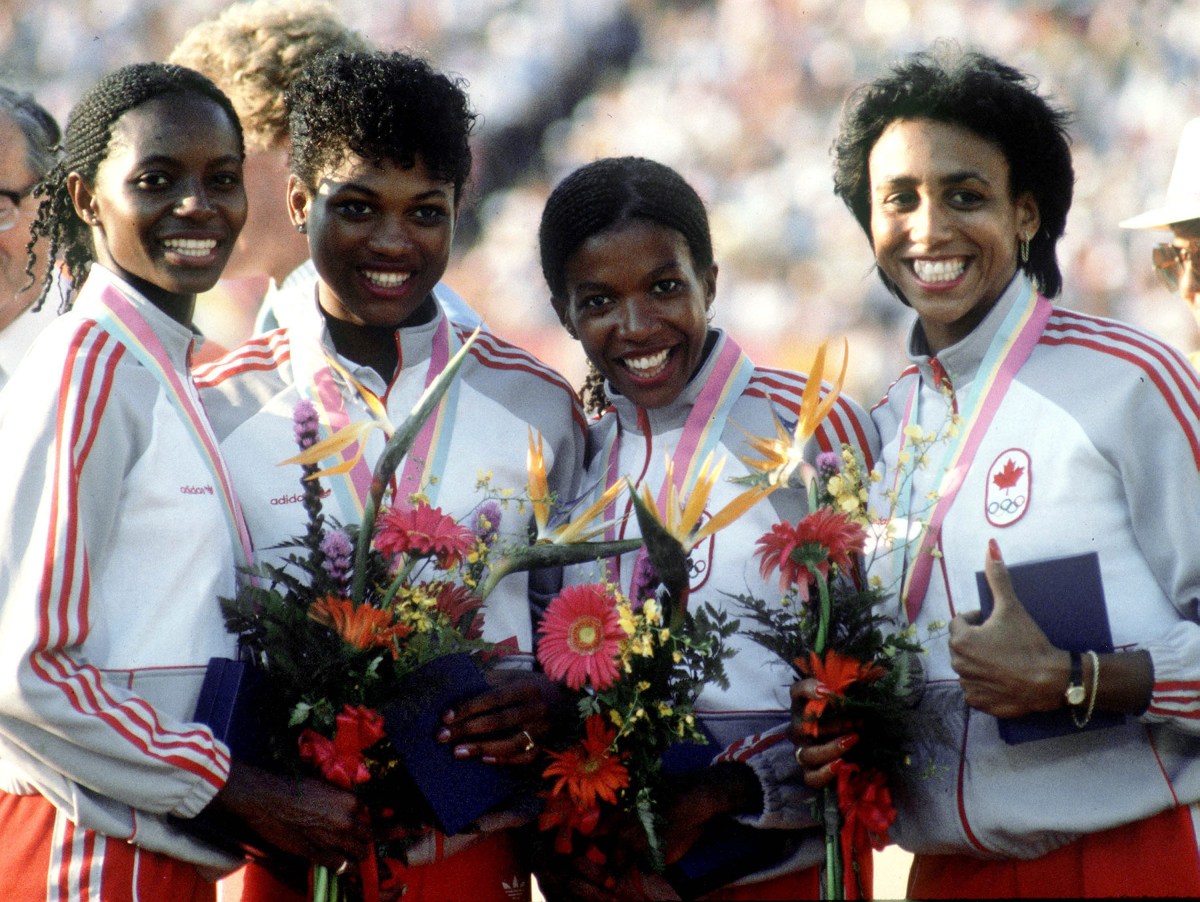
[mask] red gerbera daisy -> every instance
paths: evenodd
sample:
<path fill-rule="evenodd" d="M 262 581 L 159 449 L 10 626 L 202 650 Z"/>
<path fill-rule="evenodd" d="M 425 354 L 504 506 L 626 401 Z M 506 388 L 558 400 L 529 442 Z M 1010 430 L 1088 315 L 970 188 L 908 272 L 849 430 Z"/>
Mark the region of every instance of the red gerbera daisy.
<path fill-rule="evenodd" d="M 385 556 L 392 557 L 410 552 L 419 556 L 436 556 L 438 567 L 447 570 L 458 564 L 474 547 L 475 535 L 441 510 L 419 502 L 411 508 L 404 509 L 390 508 L 379 517 L 374 542 L 375 547 Z"/>
<path fill-rule="evenodd" d="M 539 631 L 538 658 L 549 678 L 563 681 L 570 689 L 580 689 L 587 680 L 595 690 L 601 691 L 611 686 L 619 677 L 617 659 L 620 641 L 626 637 L 613 598 L 601 584 L 566 587 L 549 605 Z"/>
<path fill-rule="evenodd" d="M 437 589 L 437 608 L 456 629 L 462 630 L 465 637 L 469 639 L 477 639 L 482 637 L 483 618 L 479 611 L 483 602 L 479 597 L 463 586 L 452 582 L 441 582 Z M 463 624 L 472 613 L 470 625 L 464 629 Z"/>
<path fill-rule="evenodd" d="M 808 601 L 809 587 L 819 574 L 827 578 L 831 564 L 845 569 L 851 566 L 851 554 L 862 549 L 867 536 L 864 527 L 844 513 L 823 507 L 793 525 L 785 522 L 776 524 L 756 542 L 761 560 L 760 573 L 765 580 L 774 569 L 780 570 L 780 592 L 786 592 L 789 586 L 794 585 L 801 600 Z"/>
<path fill-rule="evenodd" d="M 595 808 L 598 799 L 613 804 L 617 799 L 617 791 L 629 786 L 629 773 L 618 755 L 613 754 L 611 748 L 617 732 L 605 726 L 603 715 L 593 714 L 586 719 L 586 735 L 581 743 L 562 752 L 548 751 L 552 761 L 544 770 L 543 777 L 559 777 L 550 792 L 557 795 L 566 789 L 577 808 L 584 810 Z"/>

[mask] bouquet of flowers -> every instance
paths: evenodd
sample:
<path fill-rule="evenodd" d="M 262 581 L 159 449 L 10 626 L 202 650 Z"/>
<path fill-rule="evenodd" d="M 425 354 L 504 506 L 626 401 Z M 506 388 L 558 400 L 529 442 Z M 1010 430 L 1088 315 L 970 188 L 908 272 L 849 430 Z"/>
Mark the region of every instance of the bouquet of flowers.
<path fill-rule="evenodd" d="M 837 784 L 822 791 L 815 817 L 824 824 L 826 839 L 825 871 L 822 889 L 825 898 L 855 897 L 859 892 L 857 856 L 885 846 L 895 813 L 889 788 L 906 762 L 907 715 L 922 679 L 918 656 L 922 649 L 911 628 L 898 630 L 884 607 L 889 595 L 879 578 L 864 579 L 864 562 L 871 539 L 867 484 L 876 477 L 850 447 L 818 455 L 815 467 L 803 461 L 801 451 L 839 394 L 846 367 L 834 388 L 821 399 L 819 395 L 825 350 L 822 345 L 814 362 L 794 435 L 751 441 L 763 458 L 746 462 L 759 471 L 755 481 L 806 487 L 809 514 L 797 523 L 780 522 L 756 542 L 763 578 L 778 574 L 780 598 L 767 600 L 744 596 L 738 599 L 755 628 L 747 632 L 754 640 L 793 664 L 799 676 L 816 679 L 821 697 L 806 703 L 801 730 L 816 739 L 825 724 L 851 725 L 860 739 L 835 766 Z"/>
<path fill-rule="evenodd" d="M 361 792 L 376 825 L 413 829 L 435 822 L 434 811 L 422 805 L 402 753 L 405 742 L 396 724 L 411 724 L 410 711 L 431 690 L 423 667 L 456 656 L 474 662 L 473 678 L 503 651 L 482 640 L 482 603 L 504 575 L 523 569 L 599 558 L 638 547 L 640 542 L 589 542 L 600 528 L 588 524 L 624 486 L 618 485 L 574 521 L 551 526 L 552 499 L 547 485 L 540 437 L 530 439 L 528 499 L 539 532 L 533 543 L 508 548 L 496 536 L 507 498 L 485 498 L 466 522 L 458 522 L 419 495 L 389 498 L 391 477 L 465 359 L 473 336 L 429 387 L 402 427 L 392 430 L 380 405 L 375 411 L 376 423 L 356 424 L 319 442 L 316 408 L 302 400 L 293 414 L 300 454 L 286 462 L 302 466 L 307 530 L 282 546 L 291 549 L 282 565 L 261 565 L 235 598 L 222 601 L 227 624 L 262 676 L 268 701 L 261 713 L 268 765 L 285 771 L 316 774 L 336 785 Z M 376 424 L 392 433 L 373 473 L 360 525 L 328 524 L 322 512 L 320 477 L 353 466 L 354 459 L 320 471 L 318 462 L 351 446 Z M 343 897 L 345 879 L 317 865 L 312 873 L 313 902 L 336 902 Z M 369 855 L 359 876 L 366 899 L 380 886 L 377 857 Z M 376 849 L 380 860 L 403 858 L 403 841 Z"/>
<path fill-rule="evenodd" d="M 606 582 L 568 587 L 550 603 L 539 631 L 538 657 L 547 675 L 576 692 L 579 721 L 567 746 L 547 752 L 545 807 L 538 824 L 543 831 L 554 831 L 554 851 L 560 854 L 583 853 L 596 862 L 606 862 L 632 828 L 644 835 L 647 867 L 663 870 L 659 810 L 664 755 L 674 744 L 705 741 L 692 709 L 704 684 L 728 685 L 724 674 L 725 642 L 738 628 L 738 622 L 708 604 L 690 611 L 687 601 L 687 556 L 690 550 L 769 493 L 766 489 L 752 488 L 701 525 L 700 519 L 721 467 L 712 468 L 706 460 L 687 502 L 682 505 L 672 487 L 663 513 L 647 488 L 633 498 L 646 549 L 635 568 L 634 599 L 625 598 L 616 585 Z M 670 463 L 666 482 L 673 487 Z"/>

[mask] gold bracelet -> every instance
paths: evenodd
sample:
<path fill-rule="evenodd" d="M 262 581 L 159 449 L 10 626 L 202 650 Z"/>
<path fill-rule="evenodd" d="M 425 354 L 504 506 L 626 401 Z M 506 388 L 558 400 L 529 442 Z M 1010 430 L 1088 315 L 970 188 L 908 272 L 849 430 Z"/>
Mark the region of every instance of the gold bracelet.
<path fill-rule="evenodd" d="M 1071 715 L 1076 727 L 1080 729 L 1084 728 L 1090 720 L 1094 711 L 1098 689 L 1100 665 L 1099 655 L 1092 649 L 1084 653 L 1090 657 L 1092 665 L 1092 673 L 1090 693 L 1086 712 L 1081 720 L 1076 711 L 1072 710 Z"/>

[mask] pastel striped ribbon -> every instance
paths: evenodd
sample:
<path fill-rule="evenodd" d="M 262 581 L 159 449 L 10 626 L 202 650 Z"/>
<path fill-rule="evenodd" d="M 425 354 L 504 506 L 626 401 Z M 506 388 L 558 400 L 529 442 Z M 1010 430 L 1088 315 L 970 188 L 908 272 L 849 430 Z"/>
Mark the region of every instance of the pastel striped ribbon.
<path fill-rule="evenodd" d="M 1049 301 L 1034 293 L 1032 285 L 1026 283 L 1025 294 L 1013 305 L 984 356 L 971 386 L 962 399 L 959 409 L 963 424 L 956 437 L 950 438 L 932 482 L 936 487 L 937 499 L 915 555 L 910 561 L 908 554 L 911 542 L 907 540 L 900 563 L 902 568 L 900 598 L 911 622 L 915 620 L 927 592 L 933 568 L 933 552 L 939 543 L 942 526 L 965 479 L 980 445 L 1011 383 L 1037 344 L 1053 309 Z M 897 491 L 896 514 L 904 523 L 910 518 L 913 486 L 912 471 L 908 470 L 909 484 L 906 492 L 900 491 L 906 470 L 898 464 L 893 486 Z M 919 412 L 921 379 L 916 379 L 900 427 L 901 442 L 898 454 L 905 448 L 907 425 L 920 422 Z M 911 466 L 918 465 L 914 454 Z"/>
<path fill-rule="evenodd" d="M 97 317 L 97 323 L 108 332 L 154 375 L 186 427 L 190 439 L 210 471 L 222 501 L 222 506 L 239 563 L 244 567 L 252 559 L 249 533 L 232 485 L 232 481 L 207 417 L 189 378 L 186 384 L 168 355 L 160 339 L 148 322 L 116 285 L 89 278 L 81 291 L 81 295 L 94 294 L 106 312 Z"/>
<path fill-rule="evenodd" d="M 394 497 L 403 499 L 422 489 L 434 506 L 441 481 L 430 478 L 444 471 L 454 424 L 453 412 L 456 406 L 459 383 L 456 379 L 435 410 L 426 421 L 408 453 L 395 487 Z M 318 406 L 319 418 L 330 435 L 351 424 L 351 417 L 339 379 L 362 399 L 375 396 L 328 354 L 323 353 L 319 363 L 308 367 L 306 395 Z M 353 510 L 360 520 L 373 477 L 373 466 L 363 455 L 340 479 L 331 479 L 331 488 L 339 497 L 343 510 Z M 444 313 L 439 318 L 432 341 L 430 358 L 424 381 L 425 389 L 435 380 L 461 346 L 461 342 Z M 342 451 L 343 460 L 349 461 L 357 451 L 351 446 Z"/>
<path fill-rule="evenodd" d="M 726 335 L 710 372 L 685 420 L 681 437 L 672 456 L 675 489 L 680 493 L 689 486 L 706 458 L 719 447 L 730 412 L 749 384 L 754 372 L 754 365 L 734 340 Z M 619 446 L 622 431 L 618 421 L 604 448 L 602 472 L 606 473 L 605 485 L 596 487 L 600 493 L 619 478 Z M 610 579 L 620 584 L 620 558 L 610 558 L 607 565 Z M 660 512 L 665 513 L 670 486 L 665 480 L 657 498 Z M 617 539 L 615 523 L 608 527 L 606 539 Z M 615 501 L 604 515 L 607 520 L 615 520 Z M 645 555 L 644 547 L 638 553 L 639 557 Z"/>

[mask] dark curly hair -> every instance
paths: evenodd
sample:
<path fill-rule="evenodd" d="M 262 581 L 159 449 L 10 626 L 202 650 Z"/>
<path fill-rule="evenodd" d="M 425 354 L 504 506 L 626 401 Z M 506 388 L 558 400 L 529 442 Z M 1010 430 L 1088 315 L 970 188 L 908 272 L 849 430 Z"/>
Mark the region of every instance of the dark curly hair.
<path fill-rule="evenodd" d="M 848 99 L 833 148 L 835 193 L 843 200 L 870 239 L 869 154 L 890 123 L 902 119 L 927 119 L 965 128 L 1002 150 L 1009 167 L 1011 197 L 1015 198 L 1028 191 L 1036 201 L 1041 225 L 1030 243 L 1029 260 L 1021 266 L 1046 297 L 1056 297 L 1063 285 L 1055 247 L 1064 232 L 1073 193 L 1074 177 L 1067 126 L 1071 118 L 1066 111 L 1055 108 L 1037 92 L 1037 82 L 1029 76 L 986 55 L 942 44 L 931 51 L 914 53 L 893 66 L 888 74 L 855 90 Z M 882 280 L 893 293 L 905 300 L 893 283 L 880 271 Z"/>
<path fill-rule="evenodd" d="M 567 292 L 565 270 L 568 259 L 592 236 L 619 224 L 635 221 L 649 221 L 679 232 L 685 240 L 697 269 L 707 269 L 714 260 L 708 217 L 703 201 L 689 183 L 673 169 L 661 163 L 640 157 L 602 158 L 579 168 L 562 180 L 547 199 L 542 215 L 538 234 L 542 272 L 554 299 L 564 299 Z M 602 377 L 593 367 L 581 392 L 588 410 L 601 411 L 607 406 Z"/>
<path fill-rule="evenodd" d="M 107 156 L 115 123 L 127 112 L 159 97 L 194 94 L 212 101 L 225 112 L 236 133 L 239 153 L 244 153 L 242 131 L 237 115 L 227 97 L 208 78 L 193 70 L 175 65 L 153 62 L 128 65 L 105 76 L 82 97 L 69 114 L 65 135 L 64 156 L 46 175 L 33 194 L 42 198 L 36 219 L 31 228 L 34 243 L 42 236 L 49 239 L 49 256 L 52 261 L 62 253 L 72 286 L 62 299 L 60 311 L 69 309 L 74 295 L 85 279 L 95 254 L 90 229 L 76 214 L 67 186 L 68 175 L 75 172 L 89 183 L 94 183 L 98 168 Z M 47 269 L 39 299 L 34 309 L 41 309 L 53 281 L 52 267 Z"/>
<path fill-rule="evenodd" d="M 379 163 L 388 161 L 409 169 L 419 156 L 434 177 L 454 184 L 456 199 L 471 172 L 472 156 L 469 138 L 476 118 L 464 89 L 465 81 L 436 72 L 423 60 L 401 53 L 336 53 L 321 54 L 304 70 L 286 93 L 293 171 L 310 190 L 315 190 L 321 175 L 340 163 L 347 150 L 368 161 Z"/>

